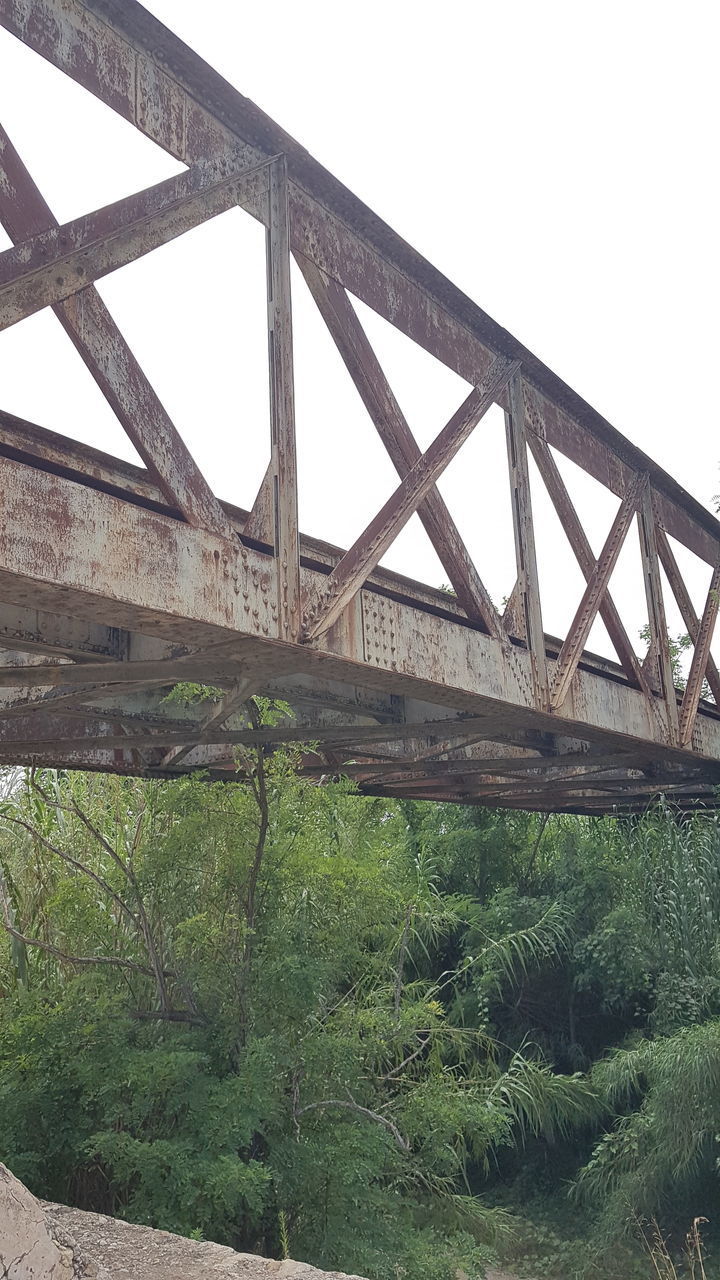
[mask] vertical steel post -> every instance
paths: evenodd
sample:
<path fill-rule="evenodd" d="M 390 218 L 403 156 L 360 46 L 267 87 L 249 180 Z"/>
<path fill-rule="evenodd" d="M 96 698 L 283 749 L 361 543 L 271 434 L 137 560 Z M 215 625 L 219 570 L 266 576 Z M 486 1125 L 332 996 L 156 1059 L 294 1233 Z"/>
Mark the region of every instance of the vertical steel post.
<path fill-rule="evenodd" d="M 650 632 L 651 645 L 658 657 L 658 670 L 667 716 L 668 743 L 675 744 L 678 740 L 678 711 L 669 644 L 669 636 L 665 612 L 657 544 L 655 514 L 651 487 L 648 481 L 645 486 L 641 504 L 638 513 L 638 523 Z"/>
<path fill-rule="evenodd" d="M 271 438 L 271 459 L 273 511 L 273 538 L 276 566 L 280 636 L 283 640 L 297 641 L 300 628 L 300 580 L 298 522 L 298 497 L 294 394 L 288 184 L 286 159 L 283 154 L 270 165 L 269 224 L 266 235 Z"/>
<path fill-rule="evenodd" d="M 525 636 L 531 660 L 533 687 L 536 708 L 547 710 L 549 705 L 548 676 L 533 523 L 521 372 L 516 372 L 509 381 L 509 410 L 505 416 L 517 569 L 518 612 L 524 624 Z"/>

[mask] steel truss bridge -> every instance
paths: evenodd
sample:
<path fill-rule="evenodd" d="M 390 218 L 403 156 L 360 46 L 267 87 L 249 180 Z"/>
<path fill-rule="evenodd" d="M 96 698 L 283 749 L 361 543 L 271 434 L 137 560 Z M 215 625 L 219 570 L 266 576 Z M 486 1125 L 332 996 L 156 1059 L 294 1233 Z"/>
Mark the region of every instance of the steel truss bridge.
<path fill-rule="evenodd" d="M 389 228 L 277 125 L 133 0 L 0 0 L 1 25 L 188 167 L 179 175 L 60 227 L 8 136 L 0 129 L 0 219 L 15 246 L 0 255 L 0 329 L 51 307 L 146 465 L 138 468 L 7 414 L 0 414 L 0 763 L 95 769 L 159 777 L 202 768 L 212 778 L 236 777 L 238 745 L 312 742 L 302 757 L 309 776 L 348 774 L 369 794 L 589 813 L 641 809 L 661 791 L 685 806 L 713 803 L 720 776 L 720 676 L 709 651 L 720 600 L 720 525 L 702 506 Z M 249 513 L 216 499 L 99 295 L 93 282 L 235 205 L 265 225 L 271 421 L 268 470 Z M 293 256 L 399 477 L 398 486 L 351 548 L 340 551 L 298 530 L 290 267 Z M 504 409 L 518 579 L 502 615 L 496 608 L 435 484 L 443 471 L 493 403 Z M 355 296 L 469 383 L 470 394 L 422 454 L 351 302 Z M 565 637 L 543 632 L 528 458 L 533 458 L 587 584 Z M 639 534 L 650 631 L 649 653 L 640 657 L 607 588 L 621 548 L 635 526 Z M 438 590 L 377 567 L 394 539 L 416 511 L 443 565 L 453 592 Z M 557 464 L 558 453 L 572 460 L 620 501 L 604 547 L 596 557 Z M 675 689 L 664 601 L 672 591 L 694 646 L 686 686 Z M 678 565 L 674 541 L 709 565 L 710 590 L 696 608 Z M 293 707 L 293 719 L 274 727 L 257 727 L 245 705 L 256 692 L 283 699 Z M 225 690 L 222 699 L 196 710 L 164 700 L 177 682 L 207 683 Z M 599 614 L 616 651 L 617 662 L 595 657 L 584 648 Z"/>

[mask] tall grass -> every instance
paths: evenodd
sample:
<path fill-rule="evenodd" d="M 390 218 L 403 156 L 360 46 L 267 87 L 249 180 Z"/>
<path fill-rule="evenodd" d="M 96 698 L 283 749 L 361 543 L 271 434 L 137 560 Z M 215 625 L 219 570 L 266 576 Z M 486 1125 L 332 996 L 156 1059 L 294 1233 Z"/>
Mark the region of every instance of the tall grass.
<path fill-rule="evenodd" d="M 637 1233 L 650 1262 L 653 1280 L 708 1280 L 705 1268 L 705 1257 L 700 1228 L 707 1220 L 697 1216 L 686 1234 L 682 1256 L 677 1262 L 673 1258 L 656 1219 L 646 1221 L 635 1219 Z"/>

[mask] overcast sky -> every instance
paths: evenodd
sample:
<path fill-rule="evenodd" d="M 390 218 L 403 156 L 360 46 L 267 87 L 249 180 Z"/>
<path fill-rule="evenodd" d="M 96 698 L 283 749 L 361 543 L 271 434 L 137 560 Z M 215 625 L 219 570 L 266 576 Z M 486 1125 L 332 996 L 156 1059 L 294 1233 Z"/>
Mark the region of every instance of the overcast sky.
<path fill-rule="evenodd" d="M 220 0 L 151 0 L 147 7 L 275 119 L 448 276 L 709 507 L 720 486 L 715 385 L 718 333 L 717 51 L 720 22 L 717 5 L 699 0 L 683 5 L 645 0 L 408 3 L 402 0 L 342 5 L 325 0 L 253 6 Z M 262 229 L 244 212 L 234 210 L 103 281 L 99 288 L 212 485 L 225 498 L 249 507 L 267 462 L 269 437 Z M 0 113 L 4 124 L 60 220 L 66 220 L 175 173 L 181 167 L 107 109 L 4 32 L 0 32 Z M 294 280 L 301 528 L 342 545 L 350 545 L 398 481 L 300 278 Z M 0 404 L 10 411 L 132 460 L 132 448 L 51 314 L 27 320 L 0 336 Z M 510 593 L 514 572 L 502 415 L 493 410 L 448 470 L 441 486 L 495 601 Z M 362 318 L 419 441 L 425 447 L 468 392 L 462 381 L 358 304 Z M 579 601 L 583 583 L 536 476 L 534 490 L 546 631 L 562 634 Z M 568 463 L 562 469 L 598 551 L 618 503 Z M 383 562 L 437 585 L 447 579 L 416 519 Z M 634 530 L 613 579 L 613 591 L 633 637 L 646 619 Z M 700 611 L 710 571 L 679 551 Z M 599 625 L 590 644 L 613 656 Z"/>

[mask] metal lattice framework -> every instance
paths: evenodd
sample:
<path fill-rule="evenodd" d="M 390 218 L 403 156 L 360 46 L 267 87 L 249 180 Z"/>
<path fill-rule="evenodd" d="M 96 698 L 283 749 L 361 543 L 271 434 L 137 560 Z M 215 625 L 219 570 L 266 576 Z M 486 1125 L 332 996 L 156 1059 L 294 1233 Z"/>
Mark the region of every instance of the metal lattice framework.
<path fill-rule="evenodd" d="M 0 129 L 0 219 L 15 247 L 0 255 L 0 329 L 51 306 L 146 465 L 137 468 L 6 414 L 0 414 L 0 638 L 0 760 L 164 776 L 201 767 L 212 777 L 234 776 L 237 745 L 311 740 L 304 767 L 311 776 L 348 772 L 369 793 L 593 813 L 642 807 L 661 790 L 688 804 L 712 803 L 720 772 L 720 675 L 709 652 L 720 599 L 720 525 L 702 506 L 404 242 L 254 105 L 239 94 L 134 0 L 0 0 L 1 24 L 187 166 L 183 173 L 60 227 L 7 135 Z M 240 206 L 266 227 L 271 428 L 270 464 L 250 513 L 215 498 L 93 283 L 228 208 Z M 290 269 L 293 256 L 400 479 L 397 488 L 350 549 L 343 551 L 299 534 Z M 435 483 L 493 403 L 504 408 L 518 580 L 502 615 L 494 604 Z M 353 307 L 352 294 L 468 382 L 473 389 L 423 454 Z M 544 634 L 529 475 L 532 456 L 587 584 L 567 633 L 559 639 Z M 621 550 L 633 527 L 639 532 L 650 632 L 649 653 L 640 658 L 607 588 Z M 379 567 L 380 560 L 414 512 L 419 515 L 455 594 L 429 588 Z M 558 453 L 572 460 L 620 500 L 601 555 L 596 557 L 556 461 Z M 663 594 L 671 589 L 694 645 L 685 689 L 675 689 Z M 711 566 L 711 585 L 701 612 L 696 611 L 673 552 L 671 538 Z M 226 690 L 208 714 L 167 703 L 166 689 L 181 681 L 208 683 Z M 292 722 L 255 728 L 244 705 L 255 692 L 283 698 L 294 708 Z M 601 616 L 619 661 L 599 660 L 584 649 L 596 618 Z"/>

